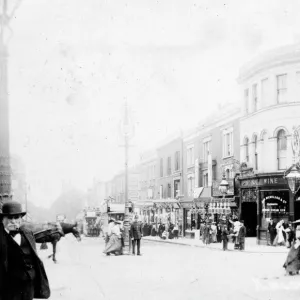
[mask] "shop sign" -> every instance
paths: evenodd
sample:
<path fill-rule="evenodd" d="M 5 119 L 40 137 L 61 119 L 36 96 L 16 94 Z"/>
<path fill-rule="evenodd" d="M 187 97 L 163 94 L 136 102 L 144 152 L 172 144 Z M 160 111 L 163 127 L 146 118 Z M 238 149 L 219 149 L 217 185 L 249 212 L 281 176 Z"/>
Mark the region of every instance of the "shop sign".
<path fill-rule="evenodd" d="M 264 204 L 266 200 L 274 199 L 279 201 L 283 203 L 281 204 L 286 204 L 287 202 L 287 201 L 278 196 L 269 196 L 265 197 L 262 201 L 263 205 Z M 270 203 L 266 204 L 269 205 L 273 205 Z M 278 205 L 277 202 L 276 205 Z"/>
<path fill-rule="evenodd" d="M 241 187 L 248 187 L 259 186 L 280 185 L 286 185 L 286 180 L 282 177 L 265 177 L 263 178 L 259 178 L 242 180 L 241 183 Z"/>

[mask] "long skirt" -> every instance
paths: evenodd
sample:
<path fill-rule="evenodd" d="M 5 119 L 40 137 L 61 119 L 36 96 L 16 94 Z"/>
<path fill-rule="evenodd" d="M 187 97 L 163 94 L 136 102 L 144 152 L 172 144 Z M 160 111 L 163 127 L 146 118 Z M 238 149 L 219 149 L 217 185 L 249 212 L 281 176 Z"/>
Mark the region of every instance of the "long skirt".
<path fill-rule="evenodd" d="M 293 244 L 292 247 L 291 247 L 285 262 L 283 266 L 286 270 L 287 273 L 292 274 L 299 272 L 300 268 L 300 245 L 296 250 Z"/>
<path fill-rule="evenodd" d="M 110 238 L 106 245 L 105 250 L 102 252 L 108 254 L 114 252 L 120 252 L 122 251 L 122 247 L 121 238 L 118 238 L 114 233 Z"/>

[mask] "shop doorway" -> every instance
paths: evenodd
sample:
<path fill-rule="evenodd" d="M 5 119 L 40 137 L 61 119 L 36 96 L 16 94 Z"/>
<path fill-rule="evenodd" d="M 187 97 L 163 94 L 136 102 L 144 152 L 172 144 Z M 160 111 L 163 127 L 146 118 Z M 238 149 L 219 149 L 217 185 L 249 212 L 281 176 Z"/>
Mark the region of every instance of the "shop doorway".
<path fill-rule="evenodd" d="M 299 220 L 300 218 L 300 200 L 296 200 L 298 201 L 295 201 L 294 212 L 294 216 L 295 220 Z"/>
<path fill-rule="evenodd" d="M 247 232 L 247 237 L 254 237 L 256 236 L 257 218 L 257 203 L 255 202 L 243 202 L 241 208 L 241 220 L 244 220 L 244 224 L 246 228 Z"/>

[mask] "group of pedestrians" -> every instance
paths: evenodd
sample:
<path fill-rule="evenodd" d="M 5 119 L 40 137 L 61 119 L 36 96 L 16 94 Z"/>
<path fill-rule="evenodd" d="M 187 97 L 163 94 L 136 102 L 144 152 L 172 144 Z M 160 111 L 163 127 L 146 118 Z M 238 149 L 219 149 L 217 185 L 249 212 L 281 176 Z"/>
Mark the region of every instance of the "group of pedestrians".
<path fill-rule="evenodd" d="M 108 227 L 105 238 L 105 248 L 103 252 L 108 256 L 112 254 L 116 256 L 123 254 L 123 249 L 125 245 L 124 242 L 124 234 L 125 234 L 123 225 L 121 221 L 110 219 L 108 225 Z M 131 224 L 129 234 L 130 239 L 131 243 L 132 255 L 135 255 L 136 253 L 135 249 L 137 248 L 137 255 L 140 256 L 141 254 L 140 250 L 142 234 L 142 224 L 138 220 L 138 215 L 134 215 L 134 220 Z"/>
<path fill-rule="evenodd" d="M 270 219 L 268 226 L 268 230 L 269 240 L 268 238 L 269 245 L 274 246 L 279 246 L 286 245 L 287 248 L 290 248 L 293 242 L 295 241 L 296 237 L 296 232 L 294 228 L 292 223 L 285 220 L 281 220 L 277 223 L 275 223 L 273 219 Z"/>
<path fill-rule="evenodd" d="M 246 228 L 245 228 L 243 220 L 239 221 L 235 221 L 229 220 L 229 224 L 224 224 L 213 222 L 205 222 L 201 223 L 200 228 L 200 236 L 204 244 L 207 245 L 211 243 L 221 243 L 222 241 L 224 251 L 228 250 L 228 243 L 231 238 L 234 244 L 234 249 L 244 250 L 245 246 Z"/>
<path fill-rule="evenodd" d="M 168 222 L 159 224 L 157 234 L 160 238 L 164 240 L 169 239 L 178 239 L 179 230 L 179 226 L 178 223 L 174 224 L 172 222 L 168 221 Z"/>

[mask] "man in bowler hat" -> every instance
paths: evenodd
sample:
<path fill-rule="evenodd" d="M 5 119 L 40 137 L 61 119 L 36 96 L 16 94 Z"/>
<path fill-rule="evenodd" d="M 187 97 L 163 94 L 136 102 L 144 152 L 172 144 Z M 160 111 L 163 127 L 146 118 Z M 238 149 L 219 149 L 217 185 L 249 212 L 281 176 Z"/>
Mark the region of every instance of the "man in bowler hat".
<path fill-rule="evenodd" d="M 42 262 L 39 258 L 36 249 L 36 245 L 33 233 L 22 226 L 22 217 L 27 213 L 22 210 L 21 204 L 11 200 L 3 204 L 0 214 L 1 221 L 0 224 L 0 300 L 32 300 L 33 298 L 42 299 L 48 299 L 50 296 L 50 291 L 48 279 Z"/>
<path fill-rule="evenodd" d="M 138 215 L 135 215 L 134 220 L 134 221 L 131 225 L 130 232 L 130 236 L 132 240 L 132 254 L 135 255 L 135 246 L 137 243 L 137 255 L 141 256 L 140 249 L 140 243 L 142 235 L 142 227 L 140 222 L 138 222 Z"/>

